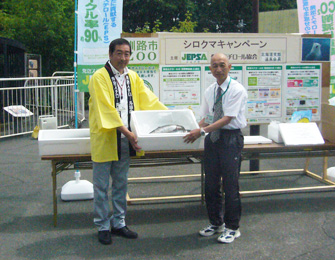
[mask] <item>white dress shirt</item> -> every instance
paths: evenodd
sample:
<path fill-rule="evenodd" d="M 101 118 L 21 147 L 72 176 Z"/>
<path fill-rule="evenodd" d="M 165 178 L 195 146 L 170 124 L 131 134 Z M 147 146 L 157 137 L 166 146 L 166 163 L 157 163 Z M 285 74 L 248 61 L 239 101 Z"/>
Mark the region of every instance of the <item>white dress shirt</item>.
<path fill-rule="evenodd" d="M 222 97 L 222 107 L 223 115 L 226 116 L 233 117 L 229 124 L 223 126 L 222 129 L 227 129 L 231 130 L 236 129 L 241 129 L 247 126 L 247 123 L 245 115 L 245 111 L 247 100 L 247 91 L 240 83 L 228 76 L 226 80 L 219 86 L 217 82 L 212 84 L 205 90 L 202 104 L 201 108 L 200 113 L 201 118 L 206 118 L 209 114 L 213 119 L 214 113 L 213 109 L 216 98 L 217 87 L 221 87 L 222 93 L 226 92 Z M 229 84 L 229 87 L 227 91 L 226 90 Z"/>
<path fill-rule="evenodd" d="M 128 128 L 128 101 L 127 93 L 126 78 L 127 73 L 128 75 L 128 70 L 127 66 L 124 70 L 124 73 L 122 74 L 112 66 L 112 65 L 109 60 L 108 62 L 111 67 L 116 79 L 118 83 L 118 88 L 120 96 L 121 119 L 122 119 L 124 126 Z M 123 133 L 120 137 L 124 137 Z"/>

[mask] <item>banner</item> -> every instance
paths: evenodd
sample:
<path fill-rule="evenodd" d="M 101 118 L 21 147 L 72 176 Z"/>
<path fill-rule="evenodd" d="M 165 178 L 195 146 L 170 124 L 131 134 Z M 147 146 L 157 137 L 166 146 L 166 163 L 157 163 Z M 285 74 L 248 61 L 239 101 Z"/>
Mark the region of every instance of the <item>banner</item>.
<path fill-rule="evenodd" d="M 77 61 L 78 65 L 77 69 L 78 79 L 78 89 L 81 91 L 89 91 L 87 90 L 89 80 L 95 71 L 104 65 L 108 59 L 108 50 L 110 42 L 115 39 L 120 37 L 122 30 L 122 14 L 123 0 L 78 0 L 78 15 L 77 24 L 78 31 L 77 42 Z"/>
<path fill-rule="evenodd" d="M 297 4 L 299 21 L 299 32 L 307 34 L 332 34 L 332 38 L 334 38 L 334 25 L 333 14 L 335 10 L 335 2 L 327 0 L 297 0 Z"/>
<path fill-rule="evenodd" d="M 335 1 L 325 0 L 297 0 L 297 4 L 299 21 L 299 32 L 305 34 L 332 34 L 330 54 L 331 56 L 331 63 L 330 92 L 330 97 L 335 96 L 332 90 L 335 89 L 335 55 L 334 32 L 334 19 L 335 5 Z"/>

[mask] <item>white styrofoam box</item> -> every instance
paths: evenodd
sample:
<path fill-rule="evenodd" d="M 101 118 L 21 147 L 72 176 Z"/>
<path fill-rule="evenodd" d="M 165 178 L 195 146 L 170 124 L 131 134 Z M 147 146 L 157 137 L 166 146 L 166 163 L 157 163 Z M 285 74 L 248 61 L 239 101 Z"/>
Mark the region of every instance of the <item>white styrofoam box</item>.
<path fill-rule="evenodd" d="M 279 126 L 280 132 L 283 139 L 285 145 L 311 145 L 324 144 L 325 142 L 317 125 L 314 121 L 309 123 L 280 123 Z"/>
<path fill-rule="evenodd" d="M 39 128 L 44 130 L 47 129 L 57 129 L 57 118 L 53 116 L 39 116 Z"/>
<path fill-rule="evenodd" d="M 279 122 L 275 121 L 272 121 L 268 126 L 268 138 L 272 140 L 277 143 L 283 143 L 283 140 L 281 134 L 279 130 Z"/>
<path fill-rule="evenodd" d="M 182 110 L 160 110 L 138 111 L 133 111 L 131 114 L 131 128 L 137 137 L 138 139 L 138 144 L 144 151 L 167 150 L 200 149 L 204 149 L 204 137 L 200 137 L 193 143 L 185 143 L 183 138 L 187 133 L 149 133 L 152 131 L 161 126 L 173 124 L 183 126 L 187 130 L 192 130 L 200 127 L 199 126 L 192 111 L 188 109 Z"/>
<path fill-rule="evenodd" d="M 327 169 L 327 176 L 330 181 L 335 182 L 335 167 L 331 167 Z"/>
<path fill-rule="evenodd" d="M 90 148 L 90 133 L 89 128 L 85 128 L 81 129 L 66 129 L 44 130 L 40 130 L 38 136 L 39 154 L 40 156 L 45 155 L 83 154 L 90 154 L 91 149 Z"/>
<path fill-rule="evenodd" d="M 272 140 L 264 137 L 262 136 L 244 136 L 244 144 L 265 144 L 272 143 Z"/>

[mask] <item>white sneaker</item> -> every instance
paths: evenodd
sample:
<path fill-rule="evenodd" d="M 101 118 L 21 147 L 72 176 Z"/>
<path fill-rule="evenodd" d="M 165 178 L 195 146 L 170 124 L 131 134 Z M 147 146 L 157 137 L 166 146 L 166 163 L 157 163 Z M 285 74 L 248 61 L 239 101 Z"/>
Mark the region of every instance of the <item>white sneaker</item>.
<path fill-rule="evenodd" d="M 237 238 L 241 236 L 239 229 L 235 230 L 230 229 L 226 228 L 225 228 L 223 232 L 218 238 L 218 242 L 223 243 L 230 243 L 232 242 Z"/>
<path fill-rule="evenodd" d="M 225 224 L 224 224 L 220 226 L 216 226 L 211 224 L 210 223 L 207 227 L 199 231 L 199 233 L 201 236 L 208 237 L 214 235 L 214 234 L 223 232 L 225 229 Z"/>

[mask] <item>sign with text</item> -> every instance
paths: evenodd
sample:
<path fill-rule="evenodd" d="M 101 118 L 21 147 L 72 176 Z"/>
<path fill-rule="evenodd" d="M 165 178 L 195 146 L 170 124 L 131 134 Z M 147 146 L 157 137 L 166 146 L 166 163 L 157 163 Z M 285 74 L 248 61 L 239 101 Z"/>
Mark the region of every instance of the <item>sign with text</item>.
<path fill-rule="evenodd" d="M 334 22 L 335 2 L 332 0 L 297 0 L 297 5 L 299 20 L 299 32 L 305 34 L 331 34 L 331 39 L 330 54 L 331 58 L 330 97 L 334 96 L 331 91 L 335 88 L 335 57 L 334 34 Z M 319 56 L 323 55 L 323 52 L 319 53 L 317 44 L 321 43 L 316 43 L 311 47 L 310 52 L 313 56 L 317 55 Z M 321 50 L 322 45 L 320 45 Z"/>
<path fill-rule="evenodd" d="M 210 63 L 210 57 L 216 53 L 225 53 L 232 64 L 233 63 L 258 63 L 262 60 L 265 62 L 272 62 L 276 61 L 281 62 L 286 62 L 286 56 L 282 54 L 286 53 L 286 48 L 287 40 L 283 37 L 261 37 L 239 35 L 229 36 L 223 38 L 214 34 L 201 34 L 202 38 L 200 36 L 187 38 L 175 37 L 166 37 L 165 50 L 165 63 L 170 65 L 175 64 Z M 270 56 L 266 59 L 264 56 Z"/>
<path fill-rule="evenodd" d="M 157 64 L 131 64 L 133 65 L 128 65 L 128 68 L 137 72 L 140 77 L 144 82 L 145 86 L 149 88 L 158 98 L 159 96 L 159 65 Z"/>
<path fill-rule="evenodd" d="M 159 43 L 158 38 L 126 38 L 129 42 L 131 46 L 132 52 L 131 58 L 130 60 L 130 64 L 159 64 Z"/>
<path fill-rule="evenodd" d="M 78 80 L 78 87 L 80 91 L 87 91 L 88 82 L 91 74 L 86 72 L 89 70 L 95 71 L 97 66 L 102 67 L 108 59 L 108 50 L 110 42 L 115 39 L 120 37 L 122 30 L 122 14 L 123 0 L 106 0 L 102 1 L 96 0 L 78 0 L 78 29 L 77 44 Z M 92 68 L 89 66 L 93 65 Z"/>
<path fill-rule="evenodd" d="M 160 92 L 160 100 L 167 106 L 171 108 L 178 109 L 189 108 L 194 111 L 198 110 L 200 106 L 201 98 L 201 66 L 161 66 L 160 73 L 161 73 Z"/>

